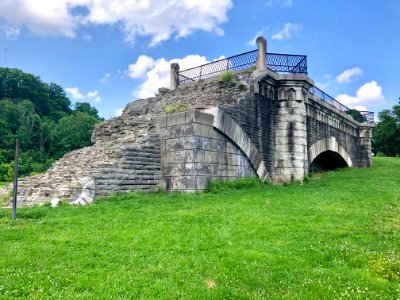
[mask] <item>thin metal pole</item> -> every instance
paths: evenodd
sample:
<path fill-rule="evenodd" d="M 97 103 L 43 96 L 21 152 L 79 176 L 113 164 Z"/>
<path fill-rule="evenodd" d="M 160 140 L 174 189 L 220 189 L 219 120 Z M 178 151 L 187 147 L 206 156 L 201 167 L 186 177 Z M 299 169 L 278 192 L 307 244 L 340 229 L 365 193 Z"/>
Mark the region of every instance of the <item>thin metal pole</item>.
<path fill-rule="evenodd" d="M 12 211 L 12 221 L 14 222 L 16 219 L 17 199 L 18 185 L 18 172 L 19 152 L 19 139 L 16 139 L 15 153 L 14 172 L 13 192 Z"/>

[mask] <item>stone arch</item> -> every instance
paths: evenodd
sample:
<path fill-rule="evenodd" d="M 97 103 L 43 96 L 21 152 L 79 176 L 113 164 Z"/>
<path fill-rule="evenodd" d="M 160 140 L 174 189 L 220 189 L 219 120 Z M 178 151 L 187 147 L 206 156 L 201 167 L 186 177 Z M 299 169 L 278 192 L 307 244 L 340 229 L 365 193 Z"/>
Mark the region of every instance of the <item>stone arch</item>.
<path fill-rule="evenodd" d="M 310 166 L 317 157 L 322 154 L 329 151 L 334 153 L 341 157 L 347 165 L 348 167 L 352 167 L 353 165 L 350 155 L 347 152 L 338 142 L 335 137 L 329 137 L 331 138 L 326 138 L 318 141 L 311 146 L 308 151 L 308 165 Z"/>
<path fill-rule="evenodd" d="M 217 107 L 213 107 L 202 112 L 213 116 L 213 121 L 212 126 L 221 132 L 229 138 L 245 155 L 250 162 L 261 181 L 266 181 L 269 177 L 265 164 L 260 154 L 257 149 L 248 136 L 238 124 L 230 117 Z"/>

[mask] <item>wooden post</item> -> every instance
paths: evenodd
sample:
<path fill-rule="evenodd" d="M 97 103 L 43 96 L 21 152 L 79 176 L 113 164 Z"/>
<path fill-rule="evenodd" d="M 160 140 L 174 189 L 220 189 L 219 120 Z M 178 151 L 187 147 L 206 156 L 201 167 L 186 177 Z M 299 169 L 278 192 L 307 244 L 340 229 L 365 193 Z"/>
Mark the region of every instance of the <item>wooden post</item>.
<path fill-rule="evenodd" d="M 12 221 L 14 222 L 16 219 L 17 199 L 18 185 L 18 172 L 19 152 L 19 139 L 16 139 L 15 153 L 14 172 L 13 192 L 12 211 Z"/>

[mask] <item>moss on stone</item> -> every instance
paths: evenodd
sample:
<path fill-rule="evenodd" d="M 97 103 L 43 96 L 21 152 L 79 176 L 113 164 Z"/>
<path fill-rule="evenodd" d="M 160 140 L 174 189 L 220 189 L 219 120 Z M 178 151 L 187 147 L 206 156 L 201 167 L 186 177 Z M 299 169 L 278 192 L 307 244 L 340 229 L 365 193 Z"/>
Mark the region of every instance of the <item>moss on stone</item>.
<path fill-rule="evenodd" d="M 180 112 L 186 111 L 188 108 L 188 104 L 186 103 L 173 103 L 175 104 L 166 105 L 163 109 L 163 110 L 166 114 L 170 114 Z"/>

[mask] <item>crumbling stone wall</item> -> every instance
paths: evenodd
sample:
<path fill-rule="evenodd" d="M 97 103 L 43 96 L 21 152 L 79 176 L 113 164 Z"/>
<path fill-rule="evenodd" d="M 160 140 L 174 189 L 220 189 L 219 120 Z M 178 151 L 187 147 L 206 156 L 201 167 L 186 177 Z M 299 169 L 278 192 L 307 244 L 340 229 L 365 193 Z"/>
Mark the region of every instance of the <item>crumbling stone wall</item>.
<path fill-rule="evenodd" d="M 95 127 L 92 137 L 93 146 L 73 151 L 67 154 L 58 161 L 45 173 L 20 179 L 18 198 L 19 205 L 32 205 L 56 198 L 60 198 L 72 201 L 78 198 L 82 188 L 79 180 L 84 177 L 93 178 L 95 185 L 95 192 L 97 196 L 136 190 L 149 190 L 166 187 L 162 172 L 160 140 L 159 133 L 155 130 L 154 119 L 160 116 L 166 115 L 164 109 L 169 106 L 179 104 L 186 109 L 203 109 L 215 106 L 235 106 L 247 93 L 246 87 L 251 76 L 251 71 L 244 71 L 236 74 L 231 82 L 226 83 L 212 78 L 183 86 L 176 90 L 160 89 L 157 96 L 146 99 L 141 99 L 127 105 L 121 116 L 103 122 Z M 5 194 L 5 188 L 1 193 Z M 9 201 L 6 205 L 10 205 Z"/>

